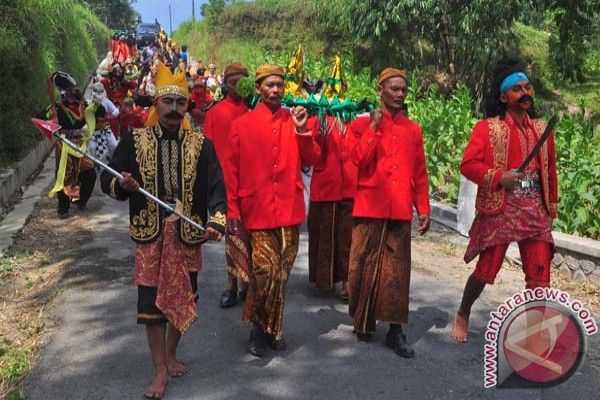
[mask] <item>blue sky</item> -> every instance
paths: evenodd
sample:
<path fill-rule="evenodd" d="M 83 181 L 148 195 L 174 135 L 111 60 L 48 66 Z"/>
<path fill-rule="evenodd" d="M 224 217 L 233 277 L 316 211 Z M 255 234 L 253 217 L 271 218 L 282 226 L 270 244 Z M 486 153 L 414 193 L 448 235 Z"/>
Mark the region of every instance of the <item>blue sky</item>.
<path fill-rule="evenodd" d="M 153 22 L 156 18 L 169 34 L 169 3 L 171 6 L 173 30 L 175 31 L 178 25 L 184 21 L 192 18 L 192 0 L 136 0 L 133 4 L 134 9 L 141 14 L 143 22 Z M 209 1 L 207 0 L 194 0 L 196 13 L 196 18 L 200 18 L 200 5 Z"/>

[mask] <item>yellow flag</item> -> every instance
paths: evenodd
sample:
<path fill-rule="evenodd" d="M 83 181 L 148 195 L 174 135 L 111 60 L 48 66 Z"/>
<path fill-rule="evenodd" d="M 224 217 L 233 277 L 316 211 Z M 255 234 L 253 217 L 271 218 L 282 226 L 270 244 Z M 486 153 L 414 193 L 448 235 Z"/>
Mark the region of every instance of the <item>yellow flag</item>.
<path fill-rule="evenodd" d="M 339 99 L 343 99 L 347 88 L 347 83 L 343 73 L 341 59 L 339 52 L 335 57 L 330 76 L 327 79 L 323 93 L 326 98 L 330 100 L 337 95 Z"/>
<path fill-rule="evenodd" d="M 285 89 L 285 93 L 289 93 L 295 96 L 299 96 L 303 94 L 302 86 L 303 76 L 303 70 L 304 54 L 302 44 L 299 44 L 297 49 L 295 53 L 290 60 L 286 68 L 285 79 L 286 88 Z"/>

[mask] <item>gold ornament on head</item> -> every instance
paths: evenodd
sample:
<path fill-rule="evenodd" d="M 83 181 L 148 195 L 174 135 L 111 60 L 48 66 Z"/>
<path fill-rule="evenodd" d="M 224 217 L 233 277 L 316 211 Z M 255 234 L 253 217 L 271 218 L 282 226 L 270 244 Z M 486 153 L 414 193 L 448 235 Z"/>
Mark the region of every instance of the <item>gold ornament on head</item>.
<path fill-rule="evenodd" d="M 157 66 L 155 78 L 156 98 L 170 94 L 182 96 L 187 98 L 189 93 L 187 78 L 184 71 L 180 71 L 174 74 L 163 63 L 159 63 Z"/>

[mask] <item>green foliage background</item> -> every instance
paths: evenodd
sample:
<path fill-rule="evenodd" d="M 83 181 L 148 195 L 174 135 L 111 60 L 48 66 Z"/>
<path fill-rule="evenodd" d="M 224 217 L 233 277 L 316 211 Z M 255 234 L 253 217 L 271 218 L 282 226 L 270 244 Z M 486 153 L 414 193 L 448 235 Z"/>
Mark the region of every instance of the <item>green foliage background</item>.
<path fill-rule="evenodd" d="M 46 79 L 54 70 L 62 70 L 72 75 L 81 86 L 86 83 L 99 60 L 106 52 L 110 35 L 108 28 L 85 6 L 71 0 L 3 0 L 0 4 L 0 70 L 3 74 L 0 85 L 0 166 L 17 160 L 40 139 L 29 119 L 46 106 L 49 102 L 46 86 Z"/>
<path fill-rule="evenodd" d="M 348 97 L 356 100 L 377 98 L 375 77 L 382 66 L 400 65 L 412 71 L 407 101 L 410 116 L 422 126 L 426 148 L 432 198 L 452 205 L 456 204 L 459 185 L 459 163 L 475 122 L 481 115 L 478 109 L 488 72 L 499 55 L 509 52 L 518 54 L 528 63 L 536 92 L 536 103 L 545 115 L 558 112 L 563 116 L 556 130 L 560 199 L 559 217 L 555 223 L 555 229 L 598 239 L 600 235 L 600 217 L 597 210 L 600 201 L 600 132 L 595 127 L 600 117 L 600 34 L 597 10 L 591 1 L 543 1 L 512 0 L 500 3 L 488 0 L 477 0 L 464 7 L 455 7 L 453 1 L 389 0 L 331 0 L 324 2 L 309 0 L 259 0 L 252 2 L 210 0 L 203 9 L 204 21 L 184 23 L 175 34 L 176 41 L 189 44 L 193 56 L 204 61 L 215 60 L 220 67 L 232 61 L 243 61 L 252 72 L 258 64 L 266 62 L 286 65 L 297 44 L 301 41 L 305 49 L 305 77 L 328 77 L 333 54 L 342 52 L 343 67 L 349 83 Z M 578 59 L 568 55 L 574 51 L 578 52 Z M 587 21 L 589 26 L 577 31 Z"/>

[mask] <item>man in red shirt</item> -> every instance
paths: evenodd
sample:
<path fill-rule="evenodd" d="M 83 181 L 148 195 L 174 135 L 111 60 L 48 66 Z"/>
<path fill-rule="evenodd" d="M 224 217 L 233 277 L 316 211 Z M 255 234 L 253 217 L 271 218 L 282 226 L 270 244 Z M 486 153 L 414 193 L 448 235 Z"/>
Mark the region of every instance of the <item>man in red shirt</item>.
<path fill-rule="evenodd" d="M 315 116 L 309 120 L 309 126 L 320 148 L 321 156 L 313 168 L 311 183 L 309 213 L 307 222 L 309 235 L 309 281 L 314 282 L 318 290 L 331 291 L 337 282 L 343 282 L 340 294 L 342 299 L 348 300 L 347 284 L 350 246 L 352 238 L 352 216 L 354 194 L 356 189 L 357 169 L 349 156 L 354 137 L 347 134 L 347 125 L 330 116 L 326 116 L 326 122 L 321 127 L 319 118 Z"/>
<path fill-rule="evenodd" d="M 382 108 L 374 111 L 370 116 L 360 117 L 351 124 L 349 134 L 354 135 L 358 142 L 351 152 L 351 158 L 358 167 L 358 182 L 353 213 L 355 220 L 352 235 L 349 274 L 349 311 L 354 320 L 354 330 L 359 340 L 370 340 L 378 320 L 391 323 L 385 343 L 402 357 L 414 357 L 414 352 L 402 331 L 401 324 L 407 323 L 411 261 L 411 223 L 414 205 L 418 214 L 419 233 L 423 234 L 428 230 L 430 223 L 430 209 L 425 156 L 421 128 L 404 115 L 404 102 L 407 91 L 407 80 L 405 71 L 387 67 L 379 76 L 378 82 Z"/>
<path fill-rule="evenodd" d="M 206 114 L 204 125 L 204 132 L 206 137 L 213 141 L 218 156 L 224 166 L 225 156 L 229 144 L 228 135 L 233 121 L 247 112 L 248 108 L 245 104 L 244 99 L 239 96 L 236 89 L 238 81 L 249 74 L 246 67 L 237 62 L 226 67 L 224 73 L 224 80 L 226 97 L 209 110 Z M 225 245 L 227 265 L 228 289 L 223 292 L 220 301 L 220 307 L 228 308 L 236 305 L 238 290 L 237 276 L 243 281 L 247 282 L 251 264 L 250 253 L 250 241 L 247 232 L 240 230 L 239 235 L 226 235 Z"/>
<path fill-rule="evenodd" d="M 465 150 L 461 164 L 461 173 L 479 186 L 475 205 L 477 213 L 470 232 L 470 241 L 464 257 L 465 261 L 469 262 L 479 255 L 475 270 L 467 280 L 461 304 L 453 322 L 451 336 L 455 341 L 466 342 L 468 337 L 468 323 L 471 307 L 483 290 L 486 284 L 492 284 L 502 265 L 509 242 L 517 241 L 520 251 L 527 288 L 548 287 L 550 283 L 550 264 L 553 257 L 552 219 L 556 218 L 558 202 L 556 159 L 553 135 L 550 136 L 537 155 L 522 174 L 516 171 L 535 145 L 545 128 L 545 123 L 536 119 L 533 107 L 533 89 L 525 70 L 525 65 L 515 59 L 502 59 L 496 67 L 492 84 L 493 91 L 488 101 L 487 118 L 477 123 Z"/>
<path fill-rule="evenodd" d="M 283 68 L 266 63 L 257 69 L 255 79 L 257 92 L 261 97 L 261 101 L 254 110 L 245 114 L 233 122 L 228 139 L 229 143 L 225 164 L 228 204 L 228 229 L 231 234 L 238 235 L 242 227 L 249 231 L 252 251 L 252 267 L 243 317 L 244 322 L 253 323 L 248 351 L 259 357 L 265 356 L 267 344 L 277 351 L 286 347 L 282 335 L 282 328 L 286 283 L 297 254 L 299 242 L 299 226 L 306 218 L 301 175 L 301 165 L 313 165 L 319 156 L 319 149 L 306 125 L 308 118 L 306 110 L 300 106 L 291 110 L 283 109 L 281 103 L 285 86 Z"/>

